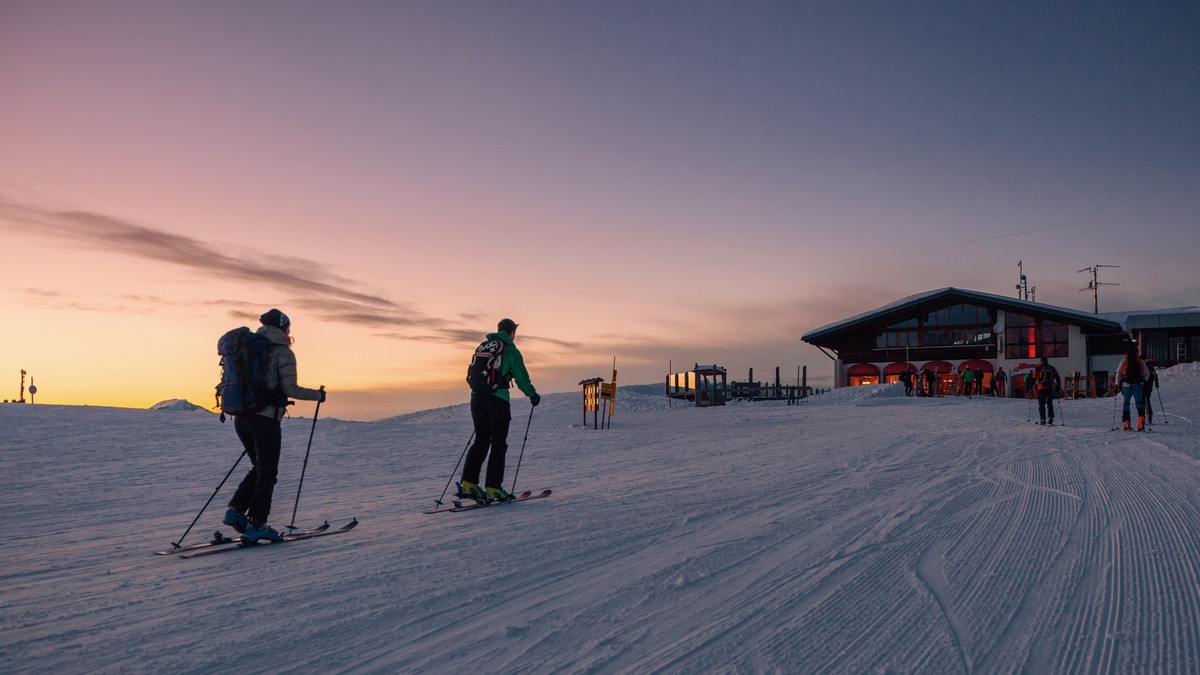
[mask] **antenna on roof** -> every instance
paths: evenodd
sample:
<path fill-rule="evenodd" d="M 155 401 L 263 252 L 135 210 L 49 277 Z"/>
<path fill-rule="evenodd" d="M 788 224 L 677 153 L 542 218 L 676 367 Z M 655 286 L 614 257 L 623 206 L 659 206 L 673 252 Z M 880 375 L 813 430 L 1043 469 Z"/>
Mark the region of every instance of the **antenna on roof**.
<path fill-rule="evenodd" d="M 1023 272 L 1023 261 L 1019 261 L 1018 266 L 1020 273 L 1019 278 L 1019 282 L 1015 287 L 1017 291 L 1017 299 L 1030 300 L 1030 290 L 1028 284 L 1026 275 Z"/>
<path fill-rule="evenodd" d="M 1119 268 L 1119 265 L 1104 265 L 1098 264 L 1091 267 L 1086 267 L 1077 271 L 1077 273 L 1092 272 L 1092 279 L 1085 288 L 1079 289 L 1081 292 L 1089 290 L 1093 291 L 1094 307 L 1094 313 L 1098 315 L 1098 286 L 1103 285 L 1119 286 L 1119 283 L 1101 282 L 1098 281 L 1098 269 L 1103 267 L 1112 268 Z"/>

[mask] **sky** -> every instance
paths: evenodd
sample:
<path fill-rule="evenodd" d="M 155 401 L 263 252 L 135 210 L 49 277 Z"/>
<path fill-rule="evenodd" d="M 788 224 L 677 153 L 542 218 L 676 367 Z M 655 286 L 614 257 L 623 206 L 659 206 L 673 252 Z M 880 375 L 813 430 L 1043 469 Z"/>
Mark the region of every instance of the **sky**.
<path fill-rule="evenodd" d="M 725 365 L 738 380 L 808 367 L 810 385 L 831 381 L 832 361 L 798 339 L 806 331 L 925 290 L 951 286 L 1015 296 L 1019 260 L 1041 303 L 1091 310 L 1088 267 L 1101 264 L 1101 312 L 1200 305 L 1200 226 L 1200 7 L 1194 3 L 726 2 L 29 2 L 0 3 L 0 255 L 0 400 L 18 397 L 21 368 L 36 381 L 39 402 L 144 407 L 172 397 L 212 406 L 218 336 L 276 306 L 291 316 L 301 384 L 328 388 L 321 414 L 367 420 L 466 400 L 465 367 L 472 348 L 506 315 L 521 323 L 517 340 L 540 392 L 572 391 L 582 379 L 610 376 L 614 358 L 621 383 L 649 383 L 698 362 Z"/>

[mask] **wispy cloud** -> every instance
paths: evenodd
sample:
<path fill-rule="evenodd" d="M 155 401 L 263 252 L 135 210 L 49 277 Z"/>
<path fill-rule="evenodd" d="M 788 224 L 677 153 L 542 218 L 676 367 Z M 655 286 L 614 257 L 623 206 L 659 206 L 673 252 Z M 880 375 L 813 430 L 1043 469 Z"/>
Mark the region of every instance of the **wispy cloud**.
<path fill-rule="evenodd" d="M 212 277 L 220 277 L 271 289 L 287 299 L 289 303 L 328 321 L 376 330 L 381 337 L 409 340 L 456 343 L 478 339 L 481 331 L 461 315 L 452 319 L 428 315 L 412 303 L 398 303 L 378 293 L 365 290 L 366 284 L 339 274 L 319 262 L 303 258 L 265 254 L 218 245 L 104 214 L 78 210 L 55 210 L 0 199 L 0 228 L 57 240 L 62 245 L 102 251 L 170 264 Z M 78 310 L 125 311 L 144 303 L 162 303 L 161 298 L 124 296 L 102 306 L 68 295 L 28 290 L 22 291 L 45 307 Z M 233 316 L 255 317 L 261 309 L 244 301 L 223 301 L 206 303 L 226 307 Z"/>

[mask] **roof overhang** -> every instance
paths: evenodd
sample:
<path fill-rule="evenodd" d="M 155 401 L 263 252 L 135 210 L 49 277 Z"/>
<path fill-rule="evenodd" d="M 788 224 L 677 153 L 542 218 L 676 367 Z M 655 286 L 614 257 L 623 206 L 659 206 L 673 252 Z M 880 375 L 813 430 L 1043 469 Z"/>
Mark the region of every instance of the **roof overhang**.
<path fill-rule="evenodd" d="M 819 346 L 836 348 L 843 337 L 880 324 L 909 317 L 916 311 L 926 307 L 938 307 L 957 302 L 966 302 L 1043 319 L 1048 319 L 1078 326 L 1083 334 L 1098 334 L 1121 333 L 1125 330 L 1121 323 L 1107 318 L 1077 310 L 987 293 L 952 287 L 947 287 L 910 296 L 876 309 L 812 330 L 801 337 L 802 341 Z"/>

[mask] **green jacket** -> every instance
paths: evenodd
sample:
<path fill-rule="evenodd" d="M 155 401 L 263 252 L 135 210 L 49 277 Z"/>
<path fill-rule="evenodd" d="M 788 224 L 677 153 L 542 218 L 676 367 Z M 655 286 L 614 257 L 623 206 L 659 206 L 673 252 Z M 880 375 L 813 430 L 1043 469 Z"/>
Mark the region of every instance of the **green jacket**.
<path fill-rule="evenodd" d="M 504 344 L 499 375 L 502 381 L 514 380 L 518 388 L 528 397 L 537 393 L 535 388 L 532 384 L 522 355 L 515 345 L 511 336 L 504 332 L 489 333 L 485 337 L 489 340 L 496 339 L 501 340 Z M 505 400 L 511 400 L 508 387 L 503 387 L 497 390 L 492 394 Z M 476 393 L 472 391 L 472 397 Z"/>

